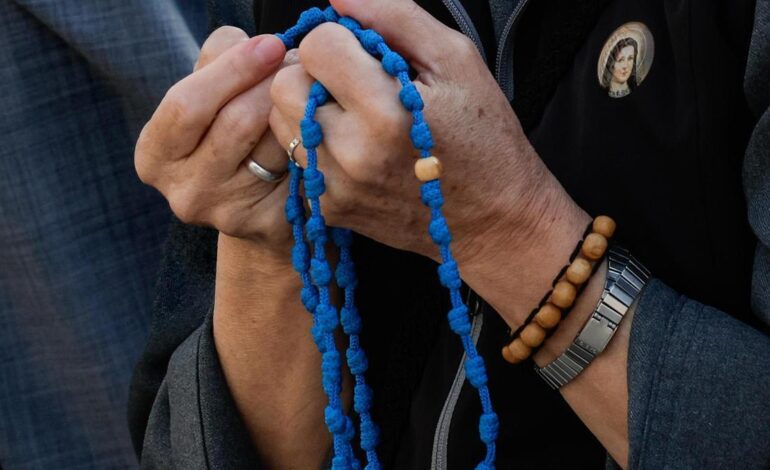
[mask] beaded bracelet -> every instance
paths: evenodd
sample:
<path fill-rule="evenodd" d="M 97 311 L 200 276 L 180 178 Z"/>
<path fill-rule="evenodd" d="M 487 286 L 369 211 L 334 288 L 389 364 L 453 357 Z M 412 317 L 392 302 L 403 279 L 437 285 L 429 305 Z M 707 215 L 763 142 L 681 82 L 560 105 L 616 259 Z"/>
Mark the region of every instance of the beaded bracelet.
<path fill-rule="evenodd" d="M 606 216 L 598 216 L 589 225 L 571 255 L 568 264 L 563 267 L 552 283 L 552 289 L 547 293 L 521 326 L 511 336 L 509 342 L 502 350 L 502 355 L 507 362 L 514 364 L 524 361 L 533 355 L 569 313 L 575 301 L 599 266 L 607 252 L 609 240 L 614 234 L 616 227 L 614 220 Z"/>
<path fill-rule="evenodd" d="M 377 454 L 378 430 L 370 414 L 373 393 L 366 383 L 364 376 L 368 363 L 360 343 L 361 319 L 355 306 L 354 291 L 357 282 L 351 253 L 352 233 L 348 229 L 331 228 L 332 241 L 340 251 L 340 261 L 334 274 L 325 255 L 329 232 L 321 212 L 320 196 L 325 192 L 324 176 L 318 167 L 318 149 L 323 139 L 322 129 L 315 117 L 316 112 L 331 96 L 319 81 L 311 86 L 304 117 L 300 123 L 303 145 L 307 152 L 307 169 L 290 164 L 289 194 L 285 208 L 287 220 L 292 224 L 295 243 L 292 253 L 292 262 L 303 283 L 301 298 L 306 308 L 313 316 L 312 335 L 322 356 L 322 385 L 328 399 L 324 420 L 333 438 L 333 456 L 331 464 L 333 470 L 361 469 L 361 463 L 353 452 L 351 443 L 356 433 L 355 422 L 343 412 L 341 398 L 341 356 L 336 347 L 334 333 L 340 323 L 350 342 L 346 355 L 348 366 L 354 377 L 353 409 L 360 418 L 360 443 L 367 456 L 366 470 L 379 470 L 381 466 Z M 414 168 L 416 177 L 421 181 L 421 200 L 430 209 L 431 219 L 428 230 L 432 240 L 438 246 L 442 261 L 438 268 L 439 281 L 449 291 L 452 308 L 447 315 L 451 329 L 460 337 L 466 356 L 466 376 L 479 395 L 482 411 L 479 423 L 479 434 L 486 447 L 486 454 L 476 470 L 493 470 L 494 466 L 499 420 L 492 407 L 484 360 L 478 353 L 471 337 L 469 314 L 460 292 L 462 284 L 457 264 L 450 249 L 452 236 L 441 209 L 444 203 L 440 181 L 441 163 L 431 152 L 433 145 L 432 134 L 423 114 L 424 103 L 418 90 L 409 77 L 409 64 L 388 46 L 377 32 L 364 28 L 352 18 L 339 16 L 332 7 L 323 10 L 312 8 L 302 13 L 297 24 L 278 36 L 288 49 L 296 46 L 302 37 L 321 24 L 327 22 L 337 23 L 351 31 L 368 53 L 380 60 L 386 73 L 398 80 L 401 85 L 399 100 L 413 118 L 410 139 L 421 155 Z M 330 301 L 330 285 L 335 278 L 344 295 L 344 304 L 339 314 Z M 308 219 L 299 187 L 304 182 L 305 195 L 309 201 L 310 215 Z"/>

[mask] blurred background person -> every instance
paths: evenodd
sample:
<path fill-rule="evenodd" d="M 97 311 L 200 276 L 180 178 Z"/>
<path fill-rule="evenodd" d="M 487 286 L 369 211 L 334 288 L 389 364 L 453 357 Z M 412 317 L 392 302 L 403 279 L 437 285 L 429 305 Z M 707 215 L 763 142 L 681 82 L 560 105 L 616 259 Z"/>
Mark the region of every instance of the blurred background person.
<path fill-rule="evenodd" d="M 126 424 L 126 405 L 130 373 L 146 339 L 153 285 L 170 214 L 160 195 L 137 181 L 132 152 L 138 134 L 169 86 L 190 72 L 206 29 L 205 0 L 0 0 L 0 179 L 0 469 L 104 469 L 137 467 Z"/>

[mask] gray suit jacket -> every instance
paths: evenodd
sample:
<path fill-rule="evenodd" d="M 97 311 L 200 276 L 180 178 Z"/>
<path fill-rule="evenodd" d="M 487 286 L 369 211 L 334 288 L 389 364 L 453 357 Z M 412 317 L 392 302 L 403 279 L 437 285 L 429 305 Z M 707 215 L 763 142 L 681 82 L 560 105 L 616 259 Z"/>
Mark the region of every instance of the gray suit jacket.
<path fill-rule="evenodd" d="M 147 335 L 152 290 L 169 218 L 167 204 L 157 193 L 139 182 L 133 167 L 133 147 L 139 131 L 170 85 L 189 72 L 206 29 L 204 1 L 157 0 L 0 0 L 0 255 L 0 467 L 7 469 L 123 469 L 137 467 L 125 419 L 129 376 Z"/>

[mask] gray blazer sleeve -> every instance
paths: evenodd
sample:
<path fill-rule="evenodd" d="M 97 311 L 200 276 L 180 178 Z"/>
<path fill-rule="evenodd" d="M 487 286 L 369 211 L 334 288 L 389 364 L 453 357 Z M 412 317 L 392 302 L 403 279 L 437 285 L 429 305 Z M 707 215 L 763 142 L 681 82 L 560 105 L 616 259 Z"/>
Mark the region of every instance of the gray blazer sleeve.
<path fill-rule="evenodd" d="M 259 463 L 248 433 L 230 395 L 221 369 L 213 340 L 211 315 L 207 315 L 204 324 L 193 332 L 177 349 L 171 357 L 166 375 L 156 397 L 148 422 L 141 462 L 142 468 L 153 469 L 171 468 L 184 469 L 259 469 Z"/>
<path fill-rule="evenodd" d="M 770 468 L 770 337 L 715 309 L 679 295 L 659 281 L 653 281 L 643 293 L 633 321 L 628 361 L 630 469 L 663 469 Z M 758 0 L 755 26 L 746 78 L 746 93 L 751 107 L 760 118 L 745 155 L 744 181 L 749 220 L 758 239 L 754 268 L 752 292 L 752 311 L 765 325 L 770 324 L 770 85 L 770 1 Z"/>

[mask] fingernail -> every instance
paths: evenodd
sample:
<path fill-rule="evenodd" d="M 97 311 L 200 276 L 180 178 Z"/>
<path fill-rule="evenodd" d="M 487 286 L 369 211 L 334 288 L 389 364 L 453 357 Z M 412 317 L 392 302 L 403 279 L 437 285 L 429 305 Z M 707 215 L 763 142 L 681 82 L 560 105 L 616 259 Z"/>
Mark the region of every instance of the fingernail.
<path fill-rule="evenodd" d="M 254 40 L 253 49 L 258 58 L 266 64 L 271 65 L 281 61 L 286 52 L 283 44 L 278 38 L 273 35 L 262 35 L 252 39 Z"/>

